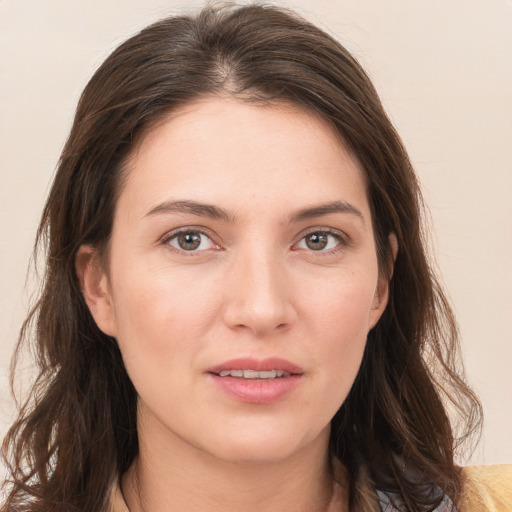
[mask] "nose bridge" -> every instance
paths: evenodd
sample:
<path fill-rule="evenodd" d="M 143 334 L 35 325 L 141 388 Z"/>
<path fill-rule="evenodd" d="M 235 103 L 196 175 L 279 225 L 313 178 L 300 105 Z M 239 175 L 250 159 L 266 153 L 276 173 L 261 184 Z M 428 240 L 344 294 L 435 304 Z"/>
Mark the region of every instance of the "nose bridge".
<path fill-rule="evenodd" d="M 225 316 L 227 322 L 231 327 L 246 328 L 258 335 L 265 335 L 277 328 L 282 328 L 290 323 L 293 318 L 293 307 L 289 300 L 290 294 L 290 284 L 287 278 L 287 274 L 278 251 L 272 245 L 263 243 L 250 243 L 242 250 L 238 251 L 234 257 L 230 270 L 228 297 Z"/>

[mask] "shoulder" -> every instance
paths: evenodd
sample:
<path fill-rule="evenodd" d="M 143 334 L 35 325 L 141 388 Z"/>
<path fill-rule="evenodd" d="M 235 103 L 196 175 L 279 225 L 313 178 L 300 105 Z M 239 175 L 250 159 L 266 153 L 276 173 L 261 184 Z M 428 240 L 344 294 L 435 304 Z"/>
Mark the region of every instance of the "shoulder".
<path fill-rule="evenodd" d="M 512 464 L 507 465 L 469 466 L 463 468 L 462 471 L 464 479 L 464 489 L 459 506 L 460 512 L 469 512 L 473 511 L 490 512 L 503 512 L 512 510 Z"/>
<path fill-rule="evenodd" d="M 512 512 L 512 464 L 508 465 L 470 466 L 462 468 L 463 484 L 463 491 L 457 508 L 457 512 Z M 397 508 L 391 503 L 401 503 L 392 495 L 378 491 L 381 508 L 384 512 L 397 512 Z M 434 512 L 447 512 L 455 510 L 451 500 L 446 495 L 440 504 Z"/>

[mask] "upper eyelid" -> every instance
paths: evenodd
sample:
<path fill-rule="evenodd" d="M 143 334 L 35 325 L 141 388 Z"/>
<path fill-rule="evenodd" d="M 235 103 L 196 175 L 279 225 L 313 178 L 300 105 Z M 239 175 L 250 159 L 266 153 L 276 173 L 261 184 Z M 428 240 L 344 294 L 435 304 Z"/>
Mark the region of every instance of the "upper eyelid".
<path fill-rule="evenodd" d="M 189 232 L 194 233 L 199 233 L 206 236 L 210 239 L 215 243 L 215 237 L 210 230 L 204 227 L 194 226 L 185 226 L 176 228 L 166 232 L 163 236 L 160 237 L 159 242 L 165 242 L 173 238 L 181 233 L 185 233 Z"/>
<path fill-rule="evenodd" d="M 309 254 L 312 254 L 318 257 L 326 257 L 343 252 L 353 246 L 353 240 L 344 232 L 336 229 L 328 228 L 313 228 L 301 234 L 300 238 L 292 245 L 292 251 L 305 251 Z M 308 248 L 297 247 L 307 236 L 316 233 L 324 233 L 333 236 L 338 241 L 335 247 L 325 250 L 321 250 L 315 251 Z"/>
<path fill-rule="evenodd" d="M 301 232 L 297 238 L 297 243 L 305 237 L 310 234 L 317 233 L 326 233 L 331 235 L 337 237 L 345 243 L 348 244 L 352 242 L 351 238 L 348 234 L 341 230 L 332 228 L 324 227 L 313 227 Z"/>
<path fill-rule="evenodd" d="M 294 239 L 295 240 L 292 244 L 293 247 L 305 237 L 313 233 L 326 233 L 336 237 L 340 240 L 340 242 L 346 245 L 351 245 L 352 241 L 351 237 L 348 234 L 341 230 L 324 226 L 314 226 L 301 231 Z M 204 226 L 183 226 L 171 230 L 165 233 L 159 240 L 160 243 L 165 243 L 181 233 L 186 232 L 196 232 L 206 236 L 215 244 L 220 246 L 221 244 L 217 241 L 218 237 L 209 229 Z"/>
<path fill-rule="evenodd" d="M 203 256 L 211 251 L 217 251 L 222 250 L 222 246 L 216 241 L 214 237 L 209 234 L 207 229 L 203 228 L 198 228 L 186 226 L 186 227 L 177 228 L 169 231 L 161 237 L 158 242 L 158 245 L 162 245 L 166 246 L 168 250 L 176 254 L 180 255 L 180 254 L 190 258 Z M 188 251 L 180 248 L 174 247 L 170 242 L 182 233 L 198 233 L 208 238 L 214 246 L 212 247 L 199 250 L 192 250 Z"/>

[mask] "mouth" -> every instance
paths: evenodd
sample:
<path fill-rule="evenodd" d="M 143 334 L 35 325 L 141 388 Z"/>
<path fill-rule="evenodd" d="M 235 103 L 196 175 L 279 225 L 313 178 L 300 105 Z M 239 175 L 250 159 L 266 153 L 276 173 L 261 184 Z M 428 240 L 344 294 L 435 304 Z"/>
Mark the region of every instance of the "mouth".
<path fill-rule="evenodd" d="M 270 358 L 259 360 L 248 358 L 230 360 L 209 369 L 207 373 L 211 375 L 212 380 L 216 387 L 230 398 L 240 402 L 255 404 L 270 404 L 282 400 L 292 393 L 299 385 L 304 375 L 303 370 L 291 362 L 278 358 Z"/>
<path fill-rule="evenodd" d="M 258 371 L 254 370 L 246 370 L 234 369 L 232 370 L 223 370 L 216 374 L 220 377 L 230 377 L 246 379 L 271 379 L 288 377 L 292 374 L 283 370 Z"/>
<path fill-rule="evenodd" d="M 284 378 L 296 375 L 302 375 L 304 372 L 299 366 L 285 359 L 273 357 L 258 359 L 247 357 L 249 358 L 238 358 L 229 360 L 208 369 L 207 372 L 221 377 L 229 377 L 247 379 L 269 379 Z"/>

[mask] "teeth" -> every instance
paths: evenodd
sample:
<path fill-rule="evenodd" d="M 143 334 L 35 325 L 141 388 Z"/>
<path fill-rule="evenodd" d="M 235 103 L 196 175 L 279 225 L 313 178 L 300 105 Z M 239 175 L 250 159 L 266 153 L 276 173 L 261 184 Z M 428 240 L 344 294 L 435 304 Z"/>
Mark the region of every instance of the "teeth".
<path fill-rule="evenodd" d="M 220 377 L 224 377 L 228 376 L 241 378 L 248 379 L 270 379 L 284 377 L 291 375 L 288 372 L 281 370 L 261 371 L 249 370 L 224 370 L 218 373 Z"/>

